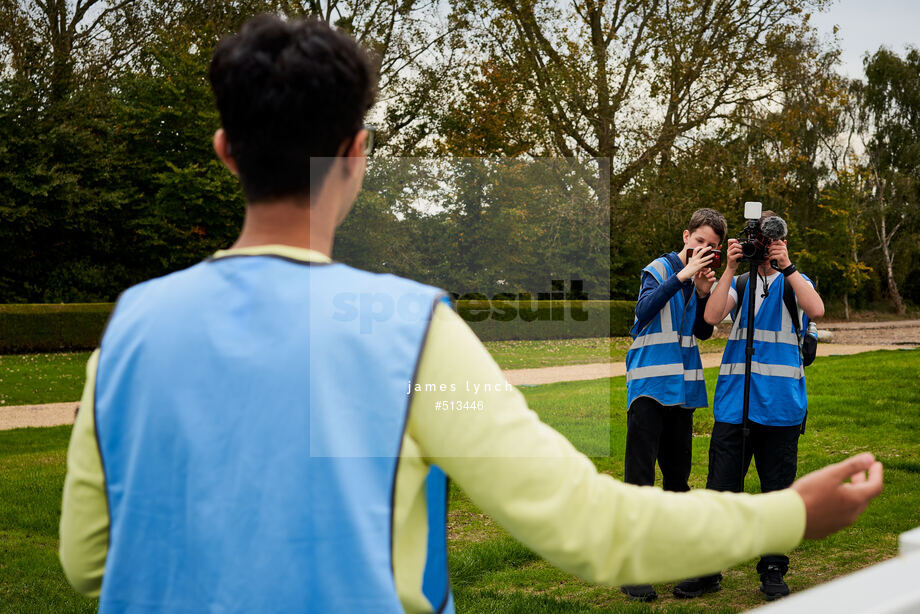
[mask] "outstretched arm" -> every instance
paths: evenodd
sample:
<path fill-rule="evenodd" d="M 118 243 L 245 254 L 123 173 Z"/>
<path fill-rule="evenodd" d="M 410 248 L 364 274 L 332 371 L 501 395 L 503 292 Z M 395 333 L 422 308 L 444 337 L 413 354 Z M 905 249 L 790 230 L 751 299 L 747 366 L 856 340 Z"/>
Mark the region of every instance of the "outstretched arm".
<path fill-rule="evenodd" d="M 473 412 L 446 412 L 433 409 L 441 393 L 418 392 L 413 398 L 408 431 L 424 458 L 442 468 L 480 507 L 519 540 L 555 565 L 591 581 L 612 585 L 664 581 L 716 571 L 766 552 L 790 550 L 807 533 L 806 518 L 817 501 L 827 502 L 827 496 L 819 492 L 808 501 L 791 489 L 756 496 L 699 490 L 688 493 L 668 493 L 656 488 L 628 485 L 602 473 L 562 435 L 539 420 L 516 388 L 480 395 L 485 409 Z M 466 324 L 446 306 L 437 306 L 417 382 L 438 384 L 455 382 L 496 383 L 505 381 L 500 369 Z M 820 480 L 822 489 L 827 485 L 827 477 Z M 821 510 L 815 519 L 828 517 Z"/>

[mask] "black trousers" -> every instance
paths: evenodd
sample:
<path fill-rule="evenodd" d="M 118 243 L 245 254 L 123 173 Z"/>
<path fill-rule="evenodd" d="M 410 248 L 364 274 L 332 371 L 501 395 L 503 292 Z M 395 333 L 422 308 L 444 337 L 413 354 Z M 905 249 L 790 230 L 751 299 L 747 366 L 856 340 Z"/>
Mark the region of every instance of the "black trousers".
<path fill-rule="evenodd" d="M 765 493 L 786 488 L 795 481 L 797 468 L 797 449 L 800 432 L 800 425 L 785 427 L 771 426 L 749 423 L 750 431 L 742 460 L 742 425 L 720 422 L 714 423 L 709 451 L 709 469 L 707 481 L 707 489 L 737 492 L 742 491 L 742 481 L 749 468 L 752 456 L 760 479 L 761 491 Z M 763 573 L 771 564 L 784 574 L 788 571 L 789 558 L 781 554 L 770 554 L 762 557 L 757 566 L 758 573 Z"/>
<path fill-rule="evenodd" d="M 664 406 L 649 397 L 639 397 L 633 401 L 627 413 L 627 429 L 625 463 L 625 482 L 638 485 L 654 485 L 656 460 L 661 470 L 664 490 L 680 492 L 688 491 L 692 451 L 692 424 L 693 410 L 677 406 Z"/>

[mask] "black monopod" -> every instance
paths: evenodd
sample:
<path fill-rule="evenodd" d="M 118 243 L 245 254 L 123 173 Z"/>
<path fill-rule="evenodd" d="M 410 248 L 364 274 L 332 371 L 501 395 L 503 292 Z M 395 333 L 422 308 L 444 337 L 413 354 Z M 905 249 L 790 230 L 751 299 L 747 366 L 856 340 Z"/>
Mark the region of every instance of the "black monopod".
<path fill-rule="evenodd" d="M 748 221 L 745 228 L 745 237 L 742 247 L 742 261 L 748 262 L 750 266 L 747 283 L 748 296 L 746 330 L 744 385 L 743 390 L 742 423 L 741 469 L 739 483 L 739 492 L 744 492 L 744 483 L 747 466 L 746 457 L 746 447 L 750 432 L 749 413 L 752 360 L 754 353 L 754 336 L 755 298 L 758 276 L 758 266 L 766 260 L 766 251 L 771 241 L 785 238 L 787 231 L 786 223 L 778 216 L 771 216 L 761 221 L 762 206 L 760 202 L 746 202 L 745 207 L 745 217 Z M 778 270 L 775 260 L 770 262 L 773 268 Z M 766 281 L 764 282 L 764 299 L 767 295 Z M 739 302 L 744 298 L 739 296 Z"/>
<path fill-rule="evenodd" d="M 754 343 L 755 295 L 758 277 L 757 270 L 759 263 L 751 262 L 748 280 L 748 297 L 746 331 L 745 358 L 744 384 L 743 391 L 741 464 L 739 492 L 744 492 L 745 473 L 747 468 L 746 457 L 746 445 L 750 433 L 749 418 L 750 389 L 751 381 L 752 359 L 754 352 Z"/>

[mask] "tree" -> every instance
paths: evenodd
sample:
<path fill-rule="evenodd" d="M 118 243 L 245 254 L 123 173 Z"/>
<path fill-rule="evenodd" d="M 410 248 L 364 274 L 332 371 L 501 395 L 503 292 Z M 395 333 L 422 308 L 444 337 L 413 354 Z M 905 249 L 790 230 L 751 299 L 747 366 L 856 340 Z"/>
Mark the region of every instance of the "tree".
<path fill-rule="evenodd" d="M 238 182 L 216 157 L 211 146 L 211 139 L 220 122 L 207 79 L 212 46 L 220 34 L 212 29 L 187 21 L 162 29 L 139 53 L 133 69 L 117 78 L 113 118 L 115 133 L 110 141 L 118 147 L 119 174 L 115 178 L 129 195 L 121 204 L 122 216 L 117 227 L 124 242 L 120 251 L 131 273 L 127 284 L 189 266 L 233 242 L 242 221 L 244 205 Z"/>
<path fill-rule="evenodd" d="M 920 218 L 920 49 L 910 48 L 903 59 L 891 51 L 883 48 L 865 59 L 866 84 L 860 89 L 862 114 L 865 130 L 871 134 L 866 141 L 866 164 L 871 183 L 872 196 L 869 217 L 877 242 L 876 246 L 880 251 L 889 297 L 898 313 L 904 313 L 905 309 L 898 287 L 895 263 L 899 255 L 910 251 L 912 241 L 898 241 L 906 230 L 916 229 Z"/>
<path fill-rule="evenodd" d="M 74 79 L 98 77 L 111 72 L 113 68 L 127 61 L 133 53 L 159 25 L 159 16 L 151 2 L 143 0 L 0 0 L 0 44 L 7 54 L 10 67 L 21 76 L 40 71 L 49 85 L 48 94 L 50 102 L 63 100 L 79 85 Z"/>
<path fill-rule="evenodd" d="M 869 187 L 869 175 L 860 157 L 862 149 L 860 137 L 861 123 L 858 91 L 861 86 L 859 82 L 837 77 L 841 92 L 827 107 L 827 128 L 819 133 L 824 157 L 828 170 L 826 182 L 821 186 L 817 204 L 818 210 L 812 224 L 806 231 L 810 240 L 809 251 L 803 255 L 807 266 L 813 266 L 826 273 L 822 293 L 832 297 L 842 295 L 846 320 L 850 318 L 850 296 L 859 296 L 872 277 L 873 271 L 864 260 L 867 237 L 867 210 L 871 197 Z"/>
<path fill-rule="evenodd" d="M 514 157 L 526 154 L 534 156 L 548 155 L 552 152 L 551 143 L 544 137 L 548 132 L 546 123 L 533 113 L 527 102 L 533 85 L 516 72 L 515 67 L 497 58 L 490 58 L 477 65 L 468 67 L 463 80 L 467 85 L 459 96 L 451 102 L 438 119 L 436 154 L 460 157 Z"/>
<path fill-rule="evenodd" d="M 729 223 L 729 236 L 737 236 L 743 223 L 741 203 L 747 200 L 760 201 L 786 219 L 791 231 L 790 251 L 813 279 L 823 278 L 832 284 L 838 273 L 824 256 L 824 248 L 837 249 L 831 238 L 826 235 L 825 212 L 819 208 L 820 190 L 830 177 L 828 144 L 838 135 L 837 111 L 846 95 L 846 85 L 834 71 L 838 49 L 821 44 L 812 34 L 793 40 L 794 48 L 777 54 L 771 70 L 777 90 L 768 103 L 736 106 L 724 119 L 712 122 L 710 127 L 678 139 L 669 154 L 644 168 L 620 196 L 618 245 L 626 247 L 615 251 L 612 268 L 613 282 L 617 296 L 634 298 L 637 279 L 634 272 L 653 256 L 679 246 L 679 232 L 697 207 L 712 207 L 723 212 Z M 642 232 L 625 232 L 640 227 Z"/>
<path fill-rule="evenodd" d="M 441 91 L 434 76 L 442 68 L 440 52 L 454 29 L 433 2 L 382 0 L 297 3 L 277 0 L 77 0 L 50 2 L 43 0 L 0 0 L 0 203 L 0 253 L 5 265 L 0 273 L 1 301 L 111 300 L 128 284 L 186 266 L 229 244 L 243 214 L 239 185 L 214 157 L 209 140 L 219 124 L 206 76 L 212 50 L 222 37 L 237 30 L 248 17 L 265 12 L 316 16 L 347 30 L 375 51 L 379 62 L 382 128 L 391 152 L 410 151 L 427 132 L 424 123 L 431 107 L 426 102 Z"/>
<path fill-rule="evenodd" d="M 612 160 L 610 187 L 613 198 L 646 167 L 669 153 L 679 139 L 716 119 L 724 118 L 736 107 L 770 99 L 779 90 L 771 69 L 779 56 L 797 52 L 793 42 L 809 33 L 806 9 L 823 6 L 823 1 L 797 0 L 615 0 L 570 0 L 561 4 L 547 0 L 469 0 L 468 10 L 482 16 L 482 38 L 491 54 L 500 58 L 533 86 L 533 109 L 548 123 L 555 152 L 568 158 L 578 155 Z"/>
<path fill-rule="evenodd" d="M 380 96 L 375 113 L 376 117 L 382 124 L 379 134 L 379 144 L 388 154 L 400 156 L 412 155 L 433 131 L 435 114 L 455 78 L 454 68 L 458 66 L 455 40 L 462 26 L 439 0 L 277 0 L 273 3 L 279 12 L 291 17 L 308 16 L 318 18 L 351 34 L 363 46 L 371 51 L 376 58 Z"/>
<path fill-rule="evenodd" d="M 117 156 L 112 148 L 111 98 L 107 76 L 118 66 L 122 66 L 148 30 L 150 16 L 142 2 L 103 2 L 94 0 L 70 2 L 10 1 L 0 2 L 0 51 L 4 62 L 0 92 L 0 129 L 4 137 L 1 156 L 5 157 L 0 177 L 0 206 L 4 211 L 2 255 L 5 265 L 0 284 L 5 300 L 97 300 L 116 294 L 123 267 L 112 255 L 118 207 L 126 194 L 110 180 L 117 171 Z"/>

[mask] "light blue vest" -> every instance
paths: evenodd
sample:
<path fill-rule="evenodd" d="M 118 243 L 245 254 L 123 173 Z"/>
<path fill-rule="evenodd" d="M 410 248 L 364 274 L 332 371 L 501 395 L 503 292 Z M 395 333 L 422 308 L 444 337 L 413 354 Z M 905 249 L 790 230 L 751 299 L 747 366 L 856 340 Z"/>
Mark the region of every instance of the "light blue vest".
<path fill-rule="evenodd" d="M 798 340 L 790 313 L 783 302 L 784 277 L 780 276 L 773 283 L 754 319 L 754 354 L 752 358 L 752 370 L 749 409 L 749 421 L 768 426 L 792 426 L 801 424 L 805 416 L 807 401 L 803 364 Z M 737 424 L 742 423 L 743 389 L 749 294 L 745 290 L 725 348 L 714 397 L 714 417 L 716 421 Z M 759 279 L 756 292 L 762 293 L 762 285 Z M 737 286 L 732 278 L 732 288 Z"/>
<path fill-rule="evenodd" d="M 682 291 L 678 291 L 650 322 L 640 329 L 637 319 L 630 333 L 634 340 L 626 356 L 627 408 L 637 398 L 644 396 L 653 398 L 664 406 L 703 407 L 708 405 L 702 364 L 693 328 L 697 305 L 696 291 L 692 292 L 690 300 L 685 302 Z M 653 275 L 660 285 L 675 273 L 666 257 L 660 257 L 643 269 Z"/>
<path fill-rule="evenodd" d="M 341 264 L 305 263 L 272 256 L 240 256 L 217 259 L 131 288 L 123 294 L 103 338 L 96 383 L 96 428 L 105 476 L 110 520 L 110 535 L 99 612 L 233 613 L 294 612 L 402 612 L 392 568 L 394 484 L 413 380 L 433 307 L 444 298 L 442 291 L 394 276 L 370 274 Z M 428 555 L 422 589 L 435 611 L 453 611 L 446 557 L 447 477 L 435 466 L 428 476 Z"/>

